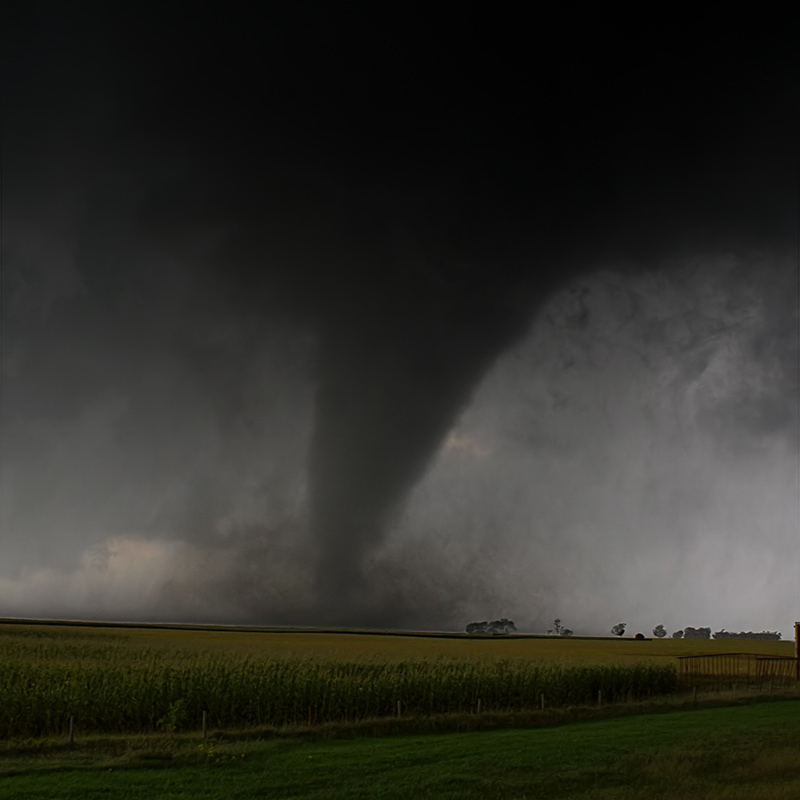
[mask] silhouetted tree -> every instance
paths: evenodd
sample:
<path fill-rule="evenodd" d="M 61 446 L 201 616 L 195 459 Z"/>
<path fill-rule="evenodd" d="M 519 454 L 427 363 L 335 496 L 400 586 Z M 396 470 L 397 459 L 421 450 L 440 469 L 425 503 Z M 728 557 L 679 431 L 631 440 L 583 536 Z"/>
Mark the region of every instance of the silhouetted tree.
<path fill-rule="evenodd" d="M 555 619 L 553 624 L 553 628 L 547 630 L 547 634 L 554 634 L 564 636 L 569 636 L 574 634 L 572 630 L 561 625 L 561 619 Z"/>
<path fill-rule="evenodd" d="M 745 639 L 768 640 L 781 640 L 781 632 L 766 631 L 758 632 L 740 632 L 736 633 L 726 631 L 723 629 L 713 634 L 714 639 L 738 638 Z"/>
<path fill-rule="evenodd" d="M 672 638 L 679 639 L 683 638 L 684 633 L 683 630 L 678 630 L 672 634 Z"/>
<path fill-rule="evenodd" d="M 618 623 L 612 627 L 611 631 L 612 635 L 621 636 L 625 633 L 626 623 Z"/>
<path fill-rule="evenodd" d="M 653 630 L 653 635 L 658 638 L 662 638 L 666 636 L 667 633 L 663 625 L 659 624 Z"/>
<path fill-rule="evenodd" d="M 514 622 L 506 618 L 489 622 L 486 621 L 469 623 L 466 627 L 466 633 L 471 634 L 485 633 L 494 634 L 506 634 L 516 632 L 516 627 Z"/>
<path fill-rule="evenodd" d="M 709 627 L 694 628 L 690 626 L 685 628 L 683 634 L 685 638 L 710 638 L 711 634 L 711 628 Z"/>
<path fill-rule="evenodd" d="M 484 633 L 488 632 L 488 622 L 484 621 L 482 622 L 477 622 L 469 623 L 466 627 L 466 632 L 469 634 Z"/>

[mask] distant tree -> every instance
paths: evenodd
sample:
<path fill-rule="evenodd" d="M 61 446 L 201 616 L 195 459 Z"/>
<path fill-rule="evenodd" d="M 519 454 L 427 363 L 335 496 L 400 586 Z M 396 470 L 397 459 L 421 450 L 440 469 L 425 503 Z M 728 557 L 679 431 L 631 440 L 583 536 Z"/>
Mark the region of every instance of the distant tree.
<path fill-rule="evenodd" d="M 683 638 L 684 634 L 683 630 L 678 630 L 672 634 L 672 638 L 677 639 L 679 639 Z"/>
<path fill-rule="evenodd" d="M 488 632 L 488 622 L 484 621 L 482 622 L 477 622 L 469 623 L 466 627 L 466 632 L 469 634 L 485 633 Z"/>
<path fill-rule="evenodd" d="M 553 624 L 553 628 L 547 630 L 547 634 L 554 634 L 564 636 L 569 636 L 573 635 L 573 631 L 568 628 L 563 626 L 560 619 L 555 619 Z"/>
<path fill-rule="evenodd" d="M 611 632 L 612 634 L 620 637 L 625 633 L 626 623 L 618 623 L 612 627 Z"/>
<path fill-rule="evenodd" d="M 781 633 L 772 631 L 752 632 L 753 631 L 735 633 L 726 631 L 723 629 L 713 634 L 713 639 L 719 639 L 738 638 L 745 639 L 768 640 L 781 640 Z"/>
<path fill-rule="evenodd" d="M 664 638 L 667 633 L 663 625 L 659 624 L 653 630 L 653 635 L 658 638 Z"/>
<path fill-rule="evenodd" d="M 469 623 L 466 627 L 467 634 L 506 634 L 516 632 L 516 627 L 514 622 L 506 618 L 489 622 L 485 621 Z"/>
<path fill-rule="evenodd" d="M 683 634 L 683 638 L 703 638 L 707 639 L 711 637 L 711 628 L 709 627 L 694 628 L 690 626 L 685 628 Z"/>
<path fill-rule="evenodd" d="M 645 640 L 646 638 L 643 633 L 637 632 L 634 637 L 635 640 Z"/>

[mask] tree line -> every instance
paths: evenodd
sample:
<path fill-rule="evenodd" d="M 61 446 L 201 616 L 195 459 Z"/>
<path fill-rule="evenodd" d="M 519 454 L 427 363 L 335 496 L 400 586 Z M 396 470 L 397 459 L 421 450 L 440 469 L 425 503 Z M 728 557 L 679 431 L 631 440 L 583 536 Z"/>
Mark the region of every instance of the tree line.
<path fill-rule="evenodd" d="M 781 633 L 776 631 L 746 632 L 732 632 L 722 629 L 712 634 L 710 627 L 702 627 L 696 628 L 689 626 L 672 633 L 672 638 L 677 639 L 685 638 L 720 639 L 736 638 L 740 639 L 781 640 Z M 487 621 L 469 623 L 466 627 L 467 634 L 502 634 L 515 633 L 517 629 L 514 622 L 506 618 L 502 618 L 491 622 Z M 553 627 L 547 630 L 548 634 L 567 636 L 573 635 L 573 630 L 563 625 L 560 619 L 554 619 Z M 624 635 L 627 623 L 622 622 L 614 625 L 611 629 L 612 634 L 620 637 Z M 667 631 L 663 624 L 659 624 L 652 631 L 654 637 L 661 639 L 667 637 Z M 643 634 L 637 632 L 635 639 L 645 639 Z"/>
<path fill-rule="evenodd" d="M 672 637 L 676 639 L 687 638 L 720 639 L 735 638 L 744 639 L 781 640 L 781 633 L 776 631 L 746 632 L 740 632 L 736 633 L 727 631 L 724 628 L 712 634 L 710 627 L 702 627 L 696 628 L 690 626 L 673 632 Z M 664 626 L 659 624 L 652 631 L 654 636 L 659 639 L 666 637 L 667 632 Z M 619 623 L 611 629 L 612 634 L 620 636 L 624 633 L 626 623 Z"/>
<path fill-rule="evenodd" d="M 467 634 L 506 634 L 516 632 L 516 627 L 514 622 L 506 618 L 499 619 L 501 620 L 476 622 L 469 623 L 466 627 Z"/>

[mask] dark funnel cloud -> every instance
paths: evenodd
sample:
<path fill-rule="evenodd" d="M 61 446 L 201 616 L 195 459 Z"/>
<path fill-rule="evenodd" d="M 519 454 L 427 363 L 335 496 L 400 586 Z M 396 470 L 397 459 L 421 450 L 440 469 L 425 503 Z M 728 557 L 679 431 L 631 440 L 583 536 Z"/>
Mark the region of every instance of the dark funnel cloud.
<path fill-rule="evenodd" d="M 499 352 L 522 332 L 529 313 L 497 278 L 497 262 L 462 244 L 448 247 L 439 263 L 426 263 L 430 256 L 424 242 L 388 241 L 369 261 L 388 266 L 361 280 L 358 292 L 336 297 L 320 326 L 316 419 L 310 466 L 312 527 L 319 543 L 319 591 L 328 604 L 358 605 L 364 559 L 381 540 L 384 529 L 422 473 L 452 423 L 455 414 L 468 402 L 472 389 Z M 398 258 L 419 264 L 416 269 L 407 269 Z"/>
<path fill-rule="evenodd" d="M 789 294 L 764 293 L 752 272 L 767 260 L 786 282 L 796 238 L 797 49 L 782 32 L 752 20 L 694 19 L 671 29 L 624 28 L 603 17 L 536 24 L 511 14 L 394 12 L 365 6 L 272 6 L 258 13 L 168 2 L 153 15 L 142 9 L 31 3 L 13 5 L 3 32 L 3 527 L 1 571 L 12 588 L 7 612 L 85 614 L 88 601 L 75 587 L 117 574 L 116 600 L 101 586 L 94 607 L 106 615 L 315 624 L 451 625 L 457 614 L 508 601 L 502 564 L 478 568 L 518 500 L 503 493 L 471 562 L 433 554 L 441 532 L 415 544 L 397 530 L 449 524 L 435 497 L 418 507 L 431 479 L 456 506 L 471 507 L 440 471 L 442 454 L 481 452 L 459 421 L 487 419 L 474 403 L 515 407 L 507 392 L 485 389 L 494 374 L 513 386 L 503 362 L 551 317 L 565 288 L 574 293 L 552 342 L 578 337 L 594 356 L 641 346 L 656 360 L 678 352 L 657 343 L 686 338 L 685 382 L 704 372 L 702 336 L 713 337 L 720 313 L 703 328 L 703 298 L 668 329 L 651 325 L 653 293 L 643 276 L 664 272 L 669 289 L 692 297 L 714 282 L 685 278 L 687 260 L 742 256 L 722 293 L 745 306 L 758 295 L 785 321 Z M 725 394 L 724 417 L 765 434 L 792 422 L 781 397 L 741 399 Z M 768 329 L 739 341 L 753 360 L 792 358 L 785 324 L 777 344 Z M 528 449 L 544 462 L 552 458 L 553 441 L 528 418 Z M 73 605 L 60 608 L 40 587 L 64 579 Z M 524 533 L 546 549 L 559 526 L 583 523 L 552 519 L 550 532 Z M 492 494 L 475 488 L 475 518 L 486 519 Z M 591 276 L 611 270 L 619 292 L 593 287 Z M 574 363 L 590 369 L 575 353 L 551 373 L 553 386 Z M 600 334 L 631 323 L 632 339 Z M 501 475 L 508 463 L 491 456 L 491 473 Z M 151 564 L 146 591 L 133 578 Z M 554 404 L 574 401 L 559 383 Z"/>

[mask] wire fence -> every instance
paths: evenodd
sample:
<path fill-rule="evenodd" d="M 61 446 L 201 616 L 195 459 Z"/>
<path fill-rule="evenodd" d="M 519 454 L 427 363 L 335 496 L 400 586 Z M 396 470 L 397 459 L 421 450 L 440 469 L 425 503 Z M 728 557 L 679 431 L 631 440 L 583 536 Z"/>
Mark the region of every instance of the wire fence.
<path fill-rule="evenodd" d="M 735 684 L 742 687 L 762 687 L 766 685 L 773 687 L 796 685 L 797 681 L 797 658 L 786 656 L 767 656 L 749 653 L 726 653 L 706 655 L 678 657 L 678 671 L 682 682 L 691 686 L 711 687 Z"/>

